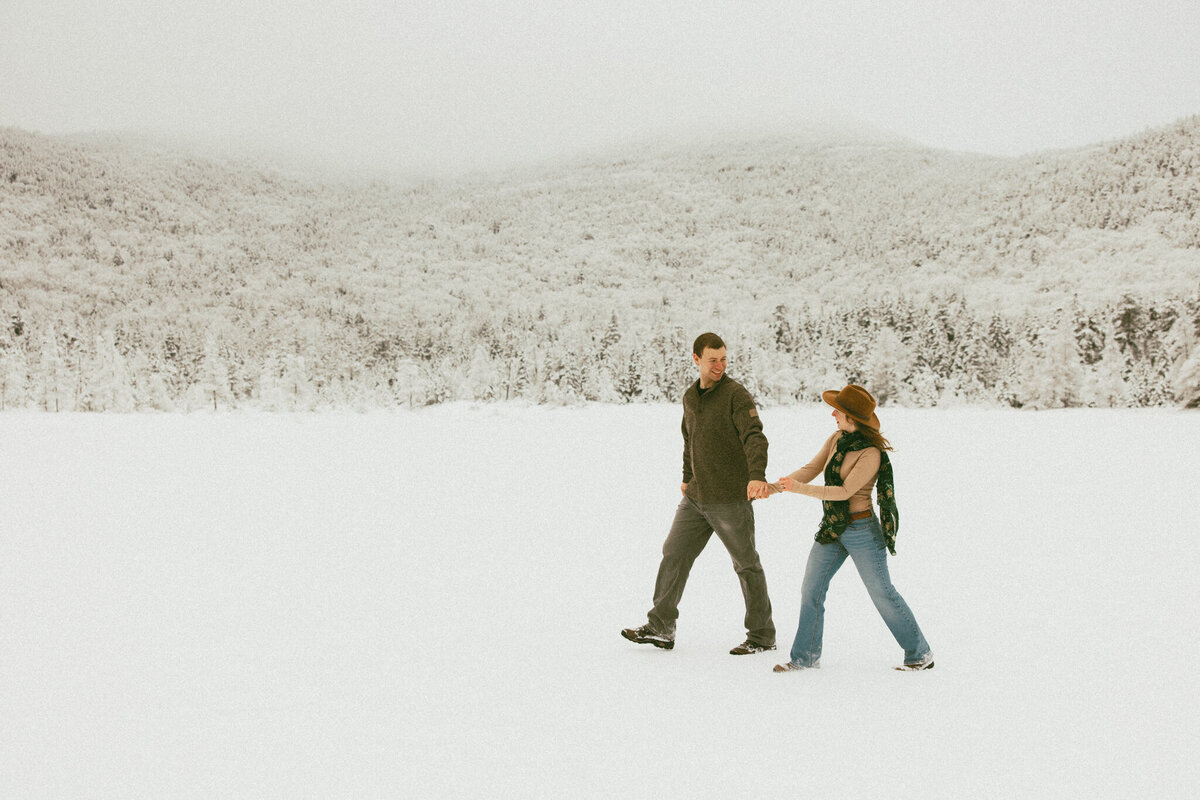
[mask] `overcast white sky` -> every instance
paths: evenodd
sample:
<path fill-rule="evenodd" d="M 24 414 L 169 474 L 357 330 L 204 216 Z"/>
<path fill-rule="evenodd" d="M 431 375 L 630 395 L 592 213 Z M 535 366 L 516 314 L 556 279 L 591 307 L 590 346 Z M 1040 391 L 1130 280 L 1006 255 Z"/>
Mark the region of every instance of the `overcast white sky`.
<path fill-rule="evenodd" d="M 251 141 L 388 169 L 447 170 L 500 167 L 685 131 L 774 128 L 825 116 L 855 118 L 928 145 L 1004 155 L 1105 141 L 1200 113 L 1200 2 L 1196 0 L 829 0 L 780 2 L 443 0 L 0 0 L 0 125 L 47 133 L 144 129 Z"/>

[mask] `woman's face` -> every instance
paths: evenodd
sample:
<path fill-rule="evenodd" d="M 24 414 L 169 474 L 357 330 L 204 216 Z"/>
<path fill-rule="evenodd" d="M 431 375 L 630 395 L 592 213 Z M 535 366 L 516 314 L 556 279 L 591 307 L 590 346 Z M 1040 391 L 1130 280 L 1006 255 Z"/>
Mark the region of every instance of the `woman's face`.
<path fill-rule="evenodd" d="M 857 428 L 856 423 L 848 418 L 843 412 L 835 408 L 832 413 L 837 425 L 838 429 L 847 432 L 854 432 Z"/>

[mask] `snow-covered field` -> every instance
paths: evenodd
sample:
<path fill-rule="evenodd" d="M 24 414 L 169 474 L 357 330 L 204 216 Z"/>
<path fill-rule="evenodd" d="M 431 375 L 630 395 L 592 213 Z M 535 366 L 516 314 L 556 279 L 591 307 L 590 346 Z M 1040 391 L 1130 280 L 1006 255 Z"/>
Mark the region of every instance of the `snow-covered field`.
<path fill-rule="evenodd" d="M 823 670 L 776 675 L 794 630 L 803 567 L 820 509 L 811 498 L 787 495 L 756 504 L 759 540 L 783 651 L 740 658 L 726 652 L 743 639 L 741 596 L 728 557 L 715 539 L 697 562 L 683 602 L 675 651 L 626 643 L 617 632 L 645 620 L 662 540 L 679 496 L 679 410 L 672 406 L 548 408 L 446 406 L 416 412 L 306 415 L 0 415 L 0 796 L 7 798 L 878 797 L 1193 798 L 1200 783 L 1197 486 L 1200 468 L 1200 416 L 1172 411 L 881 410 L 885 433 L 892 438 L 902 525 L 892 572 L 936 652 L 936 670 L 906 675 L 889 669 L 902 658 L 851 567 L 839 572 L 829 596 Z M 824 407 L 763 410 L 773 478 L 806 463 L 833 425 Z"/>

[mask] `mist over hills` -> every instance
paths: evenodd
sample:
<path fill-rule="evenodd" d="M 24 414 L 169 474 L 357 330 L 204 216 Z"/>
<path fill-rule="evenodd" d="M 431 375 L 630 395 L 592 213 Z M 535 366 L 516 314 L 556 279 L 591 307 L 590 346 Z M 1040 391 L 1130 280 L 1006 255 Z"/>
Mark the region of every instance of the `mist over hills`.
<path fill-rule="evenodd" d="M 690 340 L 701 330 L 719 330 L 731 344 L 732 370 L 768 403 L 810 399 L 821 389 L 857 379 L 888 401 L 920 406 L 961 401 L 1036 406 L 1192 404 L 1200 395 L 1200 219 L 1200 116 L 1116 142 L 1013 159 L 938 151 L 872 134 L 816 132 L 629 147 L 622 152 L 480 177 L 412 183 L 316 178 L 243 160 L 207 158 L 120 137 L 58 138 L 0 129 L 0 393 L 4 406 L 55 409 L 374 406 L 521 397 L 537 402 L 674 399 L 688 381 Z"/>

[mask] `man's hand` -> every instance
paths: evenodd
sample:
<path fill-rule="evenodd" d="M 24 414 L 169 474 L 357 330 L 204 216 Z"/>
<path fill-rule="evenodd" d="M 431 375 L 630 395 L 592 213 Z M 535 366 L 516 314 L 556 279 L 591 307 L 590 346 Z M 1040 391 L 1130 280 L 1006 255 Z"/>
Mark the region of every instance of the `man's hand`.
<path fill-rule="evenodd" d="M 747 496 L 748 500 L 761 499 L 769 498 L 770 492 L 768 484 L 764 481 L 753 480 L 748 483 L 747 490 Z"/>
<path fill-rule="evenodd" d="M 681 483 L 681 494 L 686 495 L 686 491 L 688 484 L 686 483 Z"/>

